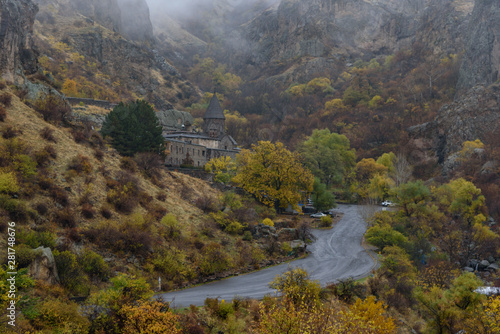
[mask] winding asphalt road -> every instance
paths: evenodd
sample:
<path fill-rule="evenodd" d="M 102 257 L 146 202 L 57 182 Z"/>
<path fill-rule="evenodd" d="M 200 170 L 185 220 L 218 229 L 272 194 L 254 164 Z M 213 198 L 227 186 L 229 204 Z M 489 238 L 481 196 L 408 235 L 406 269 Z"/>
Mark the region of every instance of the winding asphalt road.
<path fill-rule="evenodd" d="M 235 296 L 245 298 L 261 299 L 267 294 L 273 294 L 276 290 L 271 289 L 267 286 L 276 276 L 283 273 L 290 267 L 299 267 L 305 269 L 314 280 L 318 280 L 322 286 L 334 282 L 351 277 L 355 279 L 367 276 L 376 265 L 373 259 L 361 245 L 363 235 L 366 231 L 366 224 L 359 214 L 358 206 L 352 205 L 339 205 L 337 210 L 345 214 L 340 221 L 332 230 L 314 230 L 313 232 L 317 239 L 308 249 L 311 253 L 308 257 L 247 274 L 241 275 L 191 288 L 157 295 L 156 297 L 171 302 L 173 307 L 186 307 L 192 304 L 198 306 L 202 305 L 207 297 L 223 299 L 230 302 Z"/>

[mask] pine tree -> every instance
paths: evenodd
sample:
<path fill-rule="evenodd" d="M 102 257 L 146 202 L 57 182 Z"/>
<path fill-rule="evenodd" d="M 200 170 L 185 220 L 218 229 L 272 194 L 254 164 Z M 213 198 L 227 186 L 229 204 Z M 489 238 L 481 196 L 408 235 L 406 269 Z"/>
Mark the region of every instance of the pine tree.
<path fill-rule="evenodd" d="M 152 107 L 145 101 L 138 100 L 127 104 L 121 103 L 112 110 L 107 116 L 105 120 L 101 131 L 104 136 L 110 136 L 113 147 L 122 155 L 127 156 L 131 156 L 138 152 L 159 152 L 160 149 L 164 142 L 162 134 L 162 129 Z"/>

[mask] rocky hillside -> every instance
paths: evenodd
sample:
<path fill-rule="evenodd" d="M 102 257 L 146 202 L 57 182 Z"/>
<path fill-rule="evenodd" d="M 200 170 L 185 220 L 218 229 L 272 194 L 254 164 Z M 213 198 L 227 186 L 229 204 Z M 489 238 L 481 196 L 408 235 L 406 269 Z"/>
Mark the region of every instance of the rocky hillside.
<path fill-rule="evenodd" d="M 416 138 L 425 138 L 424 141 L 429 140 L 427 148 L 441 164 L 452 154 L 460 150 L 464 141 L 473 141 L 477 139 L 497 147 L 500 133 L 500 117 L 499 100 L 500 92 L 498 84 L 500 65 L 500 20 L 500 2 L 477 0 L 469 25 L 467 29 L 466 46 L 457 86 L 458 93 L 454 102 L 443 106 L 434 121 L 410 129 L 410 134 Z"/>
<path fill-rule="evenodd" d="M 90 2 L 73 0 L 69 1 L 41 0 L 39 4 L 40 10 L 35 21 L 35 46 L 39 51 L 40 64 L 44 71 L 45 79 L 68 96 L 102 99 L 115 102 L 139 98 L 143 98 L 154 104 L 158 110 L 165 110 L 181 104 L 182 101 L 192 99 L 190 103 L 196 100 L 198 94 L 196 89 L 182 77 L 174 66 L 154 49 L 154 41 L 148 7 L 143 1 L 102 1 Z"/>
<path fill-rule="evenodd" d="M 36 61 L 36 54 L 33 50 L 33 25 L 35 16 L 38 10 L 37 6 L 33 2 L 29 0 L 16 1 L 12 0 L 0 0 L 0 51 L 0 67 L 1 77 L 12 82 L 17 82 L 22 79 L 20 73 L 25 70 L 27 74 L 32 74 L 36 72 L 37 68 Z"/>
<path fill-rule="evenodd" d="M 460 77 L 457 88 L 461 91 L 466 90 L 478 84 L 489 84 L 497 82 L 500 78 L 500 4 L 498 1 L 484 0 L 477 0 L 472 15 L 468 29 L 464 59 L 460 73 Z"/>

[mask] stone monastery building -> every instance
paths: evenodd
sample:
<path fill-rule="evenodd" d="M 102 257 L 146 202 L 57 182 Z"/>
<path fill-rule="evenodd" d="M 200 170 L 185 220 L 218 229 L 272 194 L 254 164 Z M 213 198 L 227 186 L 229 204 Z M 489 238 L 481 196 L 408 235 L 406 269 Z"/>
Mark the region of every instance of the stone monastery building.
<path fill-rule="evenodd" d="M 233 160 L 240 151 L 235 140 L 230 135 L 226 134 L 225 125 L 225 116 L 215 93 L 203 117 L 204 121 L 201 133 L 192 130 L 192 116 L 190 120 L 181 112 L 173 110 L 166 112 L 169 114 L 158 115 L 163 126 L 168 153 L 165 164 L 173 166 L 188 165 L 199 167 L 204 166 L 210 159 L 225 156 L 229 156 Z M 162 120 L 162 117 L 170 119 Z"/>

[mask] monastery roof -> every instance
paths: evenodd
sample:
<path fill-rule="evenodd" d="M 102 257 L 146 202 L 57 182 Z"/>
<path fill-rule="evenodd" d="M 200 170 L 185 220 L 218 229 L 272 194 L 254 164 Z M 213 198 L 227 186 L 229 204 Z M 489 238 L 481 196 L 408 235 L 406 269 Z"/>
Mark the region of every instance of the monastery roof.
<path fill-rule="evenodd" d="M 210 102 L 206 112 L 203 118 L 206 119 L 225 119 L 225 117 L 221 106 L 220 105 L 219 101 L 216 96 L 216 94 L 214 94 Z"/>

